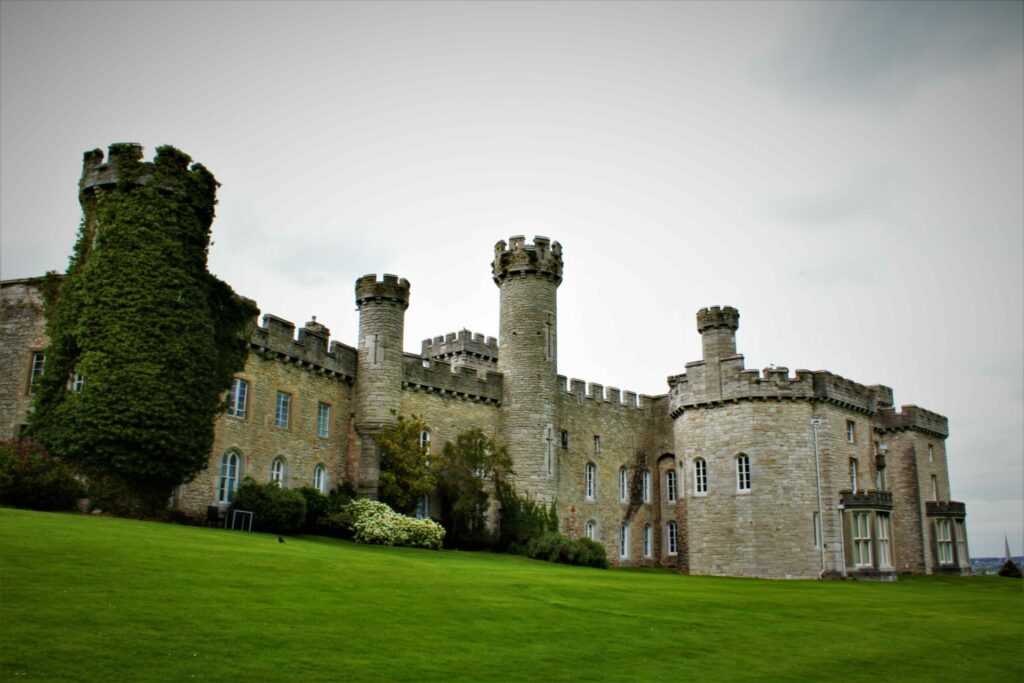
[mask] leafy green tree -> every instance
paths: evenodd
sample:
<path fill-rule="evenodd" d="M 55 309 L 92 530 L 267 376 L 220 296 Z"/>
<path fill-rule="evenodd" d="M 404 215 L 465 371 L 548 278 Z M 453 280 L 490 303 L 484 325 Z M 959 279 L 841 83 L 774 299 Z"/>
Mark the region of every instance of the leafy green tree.
<path fill-rule="evenodd" d="M 438 491 L 441 500 L 442 522 L 446 529 L 446 542 L 457 547 L 480 547 L 493 543 L 487 525 L 487 515 L 492 491 L 497 482 L 503 481 L 511 469 L 511 459 L 504 447 L 499 446 L 479 428 L 472 428 L 459 434 L 454 443 L 446 441 L 438 466 Z"/>
<path fill-rule="evenodd" d="M 411 417 L 399 416 L 397 426 L 385 428 L 376 438 L 380 450 L 379 499 L 397 512 L 408 515 L 414 513 L 419 497 L 434 490 L 437 480 L 428 449 L 421 442 L 421 434 L 426 428 L 425 422 L 413 414 Z"/>
<path fill-rule="evenodd" d="M 228 285 L 208 273 L 207 256 L 217 183 L 211 173 L 171 146 L 159 147 L 153 163 L 141 162 L 141 148 L 135 145 L 111 145 L 109 164 L 117 175 L 117 187 L 82 188 L 83 219 L 75 248 L 61 285 L 47 287 L 50 341 L 44 373 L 37 386 L 30 432 L 50 450 L 99 478 L 119 480 L 151 510 L 162 506 L 174 486 L 191 479 L 206 466 L 213 440 L 214 421 L 224 406 L 223 393 L 245 361 L 246 351 L 241 335 L 258 312 L 253 304 L 235 295 Z M 68 391 L 69 379 L 78 374 L 85 379 L 80 391 Z M 103 158 L 96 149 L 86 155 L 87 166 Z"/>

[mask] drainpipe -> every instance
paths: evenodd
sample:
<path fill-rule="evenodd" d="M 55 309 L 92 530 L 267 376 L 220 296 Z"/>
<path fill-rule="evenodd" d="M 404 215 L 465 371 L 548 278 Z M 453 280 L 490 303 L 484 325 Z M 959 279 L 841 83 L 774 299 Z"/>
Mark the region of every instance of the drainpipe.
<path fill-rule="evenodd" d="M 820 471 L 820 462 L 818 442 L 818 428 L 822 423 L 822 418 L 812 418 L 811 422 L 813 433 L 814 454 L 815 458 L 818 511 L 818 530 L 819 538 L 817 539 L 820 552 L 820 563 L 821 569 L 819 573 L 819 580 L 825 572 L 825 557 L 824 526 L 821 482 Z"/>
<path fill-rule="evenodd" d="M 845 561 L 845 546 L 843 513 L 845 506 L 840 502 L 837 506 L 839 517 L 840 539 L 841 541 L 840 556 L 842 571 L 842 575 L 845 579 L 847 576 L 847 571 Z"/>

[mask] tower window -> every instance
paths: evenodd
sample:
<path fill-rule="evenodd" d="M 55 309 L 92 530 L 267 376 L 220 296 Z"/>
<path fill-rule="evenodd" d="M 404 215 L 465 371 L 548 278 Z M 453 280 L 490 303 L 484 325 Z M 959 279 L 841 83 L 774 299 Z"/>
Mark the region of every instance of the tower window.
<path fill-rule="evenodd" d="M 318 403 L 317 410 L 317 437 L 326 438 L 329 436 L 330 410 L 330 405 L 325 403 Z"/>
<path fill-rule="evenodd" d="M 642 498 L 644 503 L 649 503 L 651 499 L 651 474 L 649 470 L 644 470 L 642 473 Z"/>
<path fill-rule="evenodd" d="M 751 489 L 751 479 L 750 460 L 748 455 L 741 454 L 736 458 L 737 478 L 737 490 L 740 492 L 749 492 Z"/>
<path fill-rule="evenodd" d="M 702 458 L 696 458 L 693 463 L 694 473 L 694 493 L 697 495 L 705 495 L 708 490 L 707 467 L 707 462 Z"/>
<path fill-rule="evenodd" d="M 227 415 L 233 417 L 244 419 L 247 413 L 248 391 L 248 382 L 242 379 L 234 378 L 228 399 Z"/>
<path fill-rule="evenodd" d="M 275 417 L 275 427 L 288 429 L 290 420 L 290 402 L 291 398 L 290 394 L 284 392 L 278 391 L 276 396 Z"/>
<path fill-rule="evenodd" d="M 593 439 L 594 449 L 594 454 L 598 456 L 601 452 L 601 437 L 598 435 L 594 435 Z"/>
<path fill-rule="evenodd" d="M 668 502 L 674 502 L 677 498 L 677 477 L 675 469 L 671 469 L 666 472 L 666 497 Z"/>
<path fill-rule="evenodd" d="M 855 443 L 855 422 L 848 420 L 846 424 L 847 426 L 847 441 L 850 443 Z"/>
<path fill-rule="evenodd" d="M 587 463 L 585 470 L 585 498 L 592 500 L 596 498 L 596 465 L 593 463 Z"/>
<path fill-rule="evenodd" d="M 569 433 L 565 430 L 561 430 L 560 434 L 561 442 L 561 449 L 568 449 L 569 445 Z"/>

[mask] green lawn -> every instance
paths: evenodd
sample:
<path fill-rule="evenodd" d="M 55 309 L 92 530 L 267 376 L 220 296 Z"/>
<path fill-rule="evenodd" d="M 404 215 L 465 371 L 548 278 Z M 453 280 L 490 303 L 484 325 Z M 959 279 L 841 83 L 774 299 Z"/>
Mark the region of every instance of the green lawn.
<path fill-rule="evenodd" d="M 680 576 L 669 572 L 583 569 L 491 554 L 380 548 L 321 538 L 290 538 L 282 545 L 275 536 L 85 516 L 0 509 L 0 680 L 134 681 L 419 680 L 653 681 L 657 680 L 1024 681 L 1024 584 L 1001 578 L 909 578 L 895 583 L 772 581 Z"/>

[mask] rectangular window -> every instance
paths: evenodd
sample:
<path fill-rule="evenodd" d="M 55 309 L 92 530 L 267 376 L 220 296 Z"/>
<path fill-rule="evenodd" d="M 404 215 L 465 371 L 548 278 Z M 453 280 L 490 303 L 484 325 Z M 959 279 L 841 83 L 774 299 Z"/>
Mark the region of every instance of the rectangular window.
<path fill-rule="evenodd" d="M 278 391 L 276 395 L 275 420 L 275 427 L 284 428 L 288 428 L 290 419 L 290 404 L 291 398 L 290 394 L 284 392 Z"/>
<path fill-rule="evenodd" d="M 950 522 L 948 519 L 937 519 L 935 523 L 938 560 L 940 564 L 953 564 L 953 552 Z"/>
<path fill-rule="evenodd" d="M 650 558 L 652 555 L 652 528 L 650 524 L 646 524 L 644 528 L 643 549 L 644 558 Z"/>
<path fill-rule="evenodd" d="M 248 396 L 248 382 L 242 379 L 234 378 L 228 399 L 227 415 L 230 416 L 244 419 L 246 417 Z"/>
<path fill-rule="evenodd" d="M 871 537 L 870 516 L 870 512 L 856 512 L 852 514 L 853 538 L 853 558 L 855 567 L 867 567 L 872 566 Z"/>
<path fill-rule="evenodd" d="M 858 490 L 858 466 L 857 459 L 851 458 L 849 461 L 849 466 L 851 489 L 855 494 Z"/>
<path fill-rule="evenodd" d="M 966 546 L 966 534 L 964 524 L 964 520 L 958 518 L 954 523 L 955 536 L 956 540 L 958 561 L 961 566 L 967 566 L 969 562 Z"/>
<path fill-rule="evenodd" d="M 619 469 L 619 496 L 621 502 L 626 502 L 628 499 L 628 473 L 627 468 L 623 467 Z"/>
<path fill-rule="evenodd" d="M 84 376 L 80 373 L 76 372 L 71 375 L 68 384 L 68 390 L 74 393 L 78 393 L 82 391 L 84 387 Z"/>
<path fill-rule="evenodd" d="M 561 430 L 560 434 L 561 442 L 561 449 L 568 449 L 569 445 L 569 433 L 565 430 Z"/>
<path fill-rule="evenodd" d="M 317 437 L 327 438 L 329 435 L 330 411 L 330 404 L 318 403 L 317 412 Z"/>
<path fill-rule="evenodd" d="M 936 501 L 940 500 L 939 495 L 937 476 L 933 474 L 931 476 L 932 496 L 932 500 Z"/>
<path fill-rule="evenodd" d="M 876 470 L 876 488 L 879 490 L 887 490 L 886 468 L 883 467 Z"/>
<path fill-rule="evenodd" d="M 855 422 L 847 420 L 847 441 L 850 443 L 855 443 Z"/>
<path fill-rule="evenodd" d="M 596 488 L 596 466 L 592 463 L 588 463 L 585 468 L 585 497 L 592 500 L 595 498 Z"/>
<path fill-rule="evenodd" d="M 888 513 L 876 512 L 877 528 L 877 535 L 876 544 L 878 560 L 878 566 L 881 568 L 888 568 L 892 567 L 892 560 L 890 544 L 890 518 Z"/>
<path fill-rule="evenodd" d="M 694 463 L 694 492 L 697 496 L 706 494 L 708 489 L 707 472 L 707 462 L 702 458 L 698 458 Z"/>
<path fill-rule="evenodd" d="M 601 438 L 598 434 L 593 437 L 594 449 L 594 454 L 598 456 L 601 452 Z"/>
<path fill-rule="evenodd" d="M 666 493 L 668 502 L 674 502 L 677 498 L 677 476 L 676 471 L 673 469 L 666 471 Z"/>
<path fill-rule="evenodd" d="M 30 374 L 30 390 L 34 388 L 38 380 L 43 374 L 45 363 L 45 352 L 34 352 L 32 358 L 32 362 Z"/>
<path fill-rule="evenodd" d="M 678 551 L 677 532 L 677 526 L 676 522 L 669 522 L 667 529 L 667 537 L 668 555 L 676 555 Z"/>
<path fill-rule="evenodd" d="M 934 463 L 934 452 L 933 445 L 929 444 L 927 448 L 928 463 Z"/>
<path fill-rule="evenodd" d="M 651 481 L 651 472 L 645 469 L 642 473 L 642 498 L 644 503 L 650 503 Z"/>
<path fill-rule="evenodd" d="M 629 538 L 629 524 L 622 524 L 620 527 L 620 543 L 619 554 L 620 558 L 628 558 Z"/>
<path fill-rule="evenodd" d="M 751 489 L 751 481 L 749 456 L 742 454 L 737 457 L 737 490 L 741 492 L 749 492 Z"/>
<path fill-rule="evenodd" d="M 820 513 L 815 510 L 812 514 L 812 528 L 814 540 L 814 548 L 820 548 L 821 546 L 822 533 Z"/>

